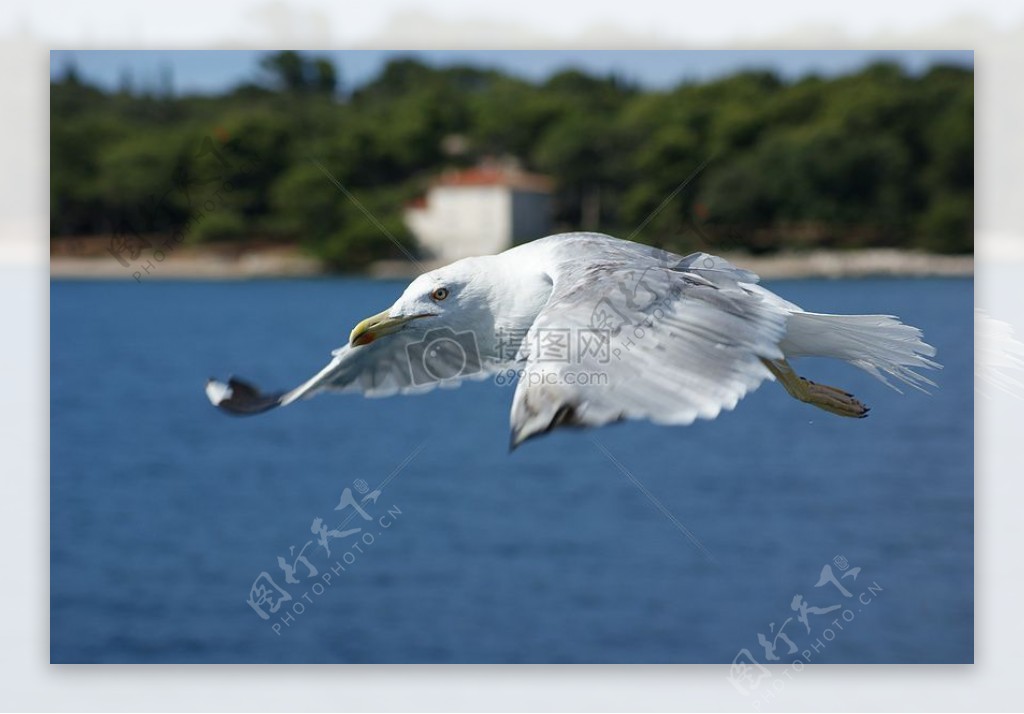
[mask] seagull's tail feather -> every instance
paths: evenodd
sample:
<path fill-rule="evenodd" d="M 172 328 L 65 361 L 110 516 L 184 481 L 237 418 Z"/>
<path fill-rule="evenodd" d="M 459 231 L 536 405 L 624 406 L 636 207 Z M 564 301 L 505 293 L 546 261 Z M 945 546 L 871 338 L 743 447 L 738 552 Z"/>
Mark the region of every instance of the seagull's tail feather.
<path fill-rule="evenodd" d="M 841 315 L 795 312 L 790 314 L 787 326 L 787 334 L 779 346 L 787 357 L 814 356 L 830 357 L 846 361 L 862 369 L 898 391 L 889 377 L 926 392 L 925 386 L 935 386 L 934 382 L 915 371 L 920 368 L 941 369 L 941 365 L 929 358 L 935 356 L 937 349 L 923 341 L 920 329 L 902 323 L 897 317 L 885 315 Z"/>
<path fill-rule="evenodd" d="M 251 415 L 267 411 L 281 405 L 287 393 L 283 392 L 264 394 L 255 387 L 239 379 L 231 377 L 226 384 L 212 378 L 208 380 L 205 389 L 208 398 L 212 404 L 225 412 L 236 415 Z"/>

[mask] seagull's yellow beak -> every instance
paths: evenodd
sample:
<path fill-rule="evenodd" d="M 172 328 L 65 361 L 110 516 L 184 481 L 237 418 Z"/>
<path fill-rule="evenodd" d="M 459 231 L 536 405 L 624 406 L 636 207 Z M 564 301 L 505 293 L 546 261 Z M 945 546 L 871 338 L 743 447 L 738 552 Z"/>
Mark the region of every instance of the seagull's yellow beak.
<path fill-rule="evenodd" d="M 350 346 L 354 347 L 368 344 L 380 337 L 397 331 L 400 327 L 409 321 L 426 315 L 390 317 L 388 309 L 378 314 L 368 318 L 357 324 L 350 334 Z"/>

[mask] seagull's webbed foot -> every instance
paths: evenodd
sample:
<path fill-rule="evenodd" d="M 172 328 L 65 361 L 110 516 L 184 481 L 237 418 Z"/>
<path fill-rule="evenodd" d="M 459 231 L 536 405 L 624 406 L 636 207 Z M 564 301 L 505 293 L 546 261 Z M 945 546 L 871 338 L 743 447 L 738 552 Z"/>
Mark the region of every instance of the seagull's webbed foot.
<path fill-rule="evenodd" d="M 791 396 L 798 400 L 842 417 L 865 418 L 871 409 L 851 394 L 841 389 L 813 382 L 797 375 L 785 359 L 778 360 L 762 360 L 767 367 Z"/>

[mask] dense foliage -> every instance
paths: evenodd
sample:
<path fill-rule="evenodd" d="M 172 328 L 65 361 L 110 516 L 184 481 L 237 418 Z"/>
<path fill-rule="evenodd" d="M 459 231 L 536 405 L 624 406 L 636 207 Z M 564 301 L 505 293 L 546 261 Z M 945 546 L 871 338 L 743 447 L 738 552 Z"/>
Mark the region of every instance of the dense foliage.
<path fill-rule="evenodd" d="M 262 80 L 217 96 L 175 96 L 163 91 L 100 91 L 69 72 L 51 86 L 51 236 L 172 235 L 183 241 L 298 241 L 339 268 L 357 269 L 374 259 L 399 255 L 370 214 L 403 243 L 413 245 L 401 221 L 402 207 L 445 167 L 472 165 L 485 157 L 514 157 L 555 179 L 558 229 L 598 229 L 624 236 L 645 225 L 635 238 L 681 251 L 696 248 L 770 250 L 777 248 L 899 246 L 946 252 L 973 250 L 973 74 L 963 68 L 937 67 L 918 77 L 886 63 L 834 79 L 809 78 L 789 84 L 768 73 L 743 73 L 709 83 L 685 83 L 669 91 L 643 91 L 618 79 L 565 71 L 538 85 L 494 71 L 465 67 L 435 69 L 410 59 L 394 59 L 376 79 L 352 92 L 341 92 L 335 69 L 327 60 L 285 52 L 265 57 Z"/>

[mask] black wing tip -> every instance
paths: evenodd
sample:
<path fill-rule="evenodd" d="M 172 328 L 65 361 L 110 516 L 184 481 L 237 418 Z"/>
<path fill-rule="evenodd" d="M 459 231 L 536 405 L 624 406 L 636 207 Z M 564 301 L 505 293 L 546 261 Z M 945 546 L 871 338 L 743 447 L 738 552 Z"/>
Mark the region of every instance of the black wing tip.
<path fill-rule="evenodd" d="M 205 388 L 206 395 L 211 403 L 223 412 L 234 415 L 249 415 L 261 413 L 279 406 L 284 393 L 280 392 L 265 395 L 253 385 L 232 376 L 226 384 L 211 377 L 207 382 Z"/>

